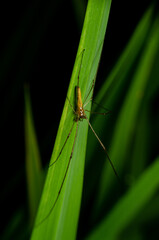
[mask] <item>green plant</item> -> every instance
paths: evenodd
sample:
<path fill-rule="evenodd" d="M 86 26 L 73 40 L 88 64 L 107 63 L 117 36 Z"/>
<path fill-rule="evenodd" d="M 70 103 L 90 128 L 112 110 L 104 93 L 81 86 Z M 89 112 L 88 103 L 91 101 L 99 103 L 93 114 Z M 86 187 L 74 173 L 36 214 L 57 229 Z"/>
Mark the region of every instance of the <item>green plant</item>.
<path fill-rule="evenodd" d="M 86 143 L 88 123 L 83 121 L 83 122 L 79 124 L 74 150 L 73 146 L 76 132 L 76 128 L 73 129 L 68 142 L 62 152 L 56 164 L 49 168 L 40 206 L 33 232 L 32 239 L 42 238 L 62 239 L 66 238 L 70 239 L 74 239 L 76 234 L 80 207 L 83 179 L 84 164 L 86 148 Z M 82 64 L 79 77 L 80 77 L 79 82 L 82 94 L 82 99 L 85 99 L 92 85 L 96 75 L 104 38 L 107 23 L 108 19 L 111 1 L 104 1 L 98 2 L 94 1 L 89 1 L 78 51 L 73 71 L 65 105 L 59 128 L 59 129 L 51 161 L 52 164 L 56 160 L 61 149 L 71 128 L 74 118 L 72 110 L 69 104 L 69 100 L 73 106 L 74 98 L 74 93 L 77 82 L 83 49 L 85 49 L 82 60 Z M 64 177 L 71 154 L 72 150 L 73 149 L 73 153 L 68 172 L 57 202 L 56 201 L 57 196 Z M 56 202 L 55 209 L 51 210 L 53 206 L 54 202 Z M 54 227 L 52 227 L 52 223 L 54 223 Z"/>
<path fill-rule="evenodd" d="M 116 177 L 103 150 L 85 120 L 79 123 L 78 130 L 75 124 L 66 144 L 57 162 L 48 168 L 42 169 L 41 156 L 41 141 L 39 146 L 34 128 L 38 129 L 38 123 L 40 119 L 35 117 L 35 126 L 33 122 L 32 112 L 36 117 L 35 99 L 31 89 L 31 100 L 29 89 L 25 87 L 25 143 L 28 195 L 30 217 L 26 218 L 25 206 L 21 206 L 16 210 L 6 227 L 1 238 L 6 239 L 58 239 L 154 239 L 158 236 L 159 202 L 158 188 L 159 180 L 158 174 L 159 168 L 158 140 L 159 130 L 158 126 L 159 114 L 158 110 L 159 76 L 158 64 L 159 60 L 159 17 L 155 3 L 150 5 L 139 22 L 125 48 L 112 68 L 108 76 L 103 76 L 104 80 L 98 91 L 95 90 L 94 99 L 99 105 L 89 102 L 87 109 L 97 112 L 103 111 L 100 105 L 110 110 L 110 115 L 104 116 L 92 114 L 87 114 L 93 127 L 104 144 L 120 178 L 121 184 Z M 88 3 L 80 41 L 75 62 L 53 151 L 50 161 L 51 165 L 57 158 L 74 122 L 74 114 L 69 102 L 74 106 L 75 98 L 75 88 L 80 68 L 79 83 L 82 94 L 82 101 L 86 97 L 96 77 L 99 82 L 97 72 L 102 52 L 106 56 L 103 49 L 104 39 L 110 11 L 111 0 L 89 0 Z M 54 3 L 51 4 L 42 18 L 40 27 L 33 31 L 33 41 L 29 41 L 29 47 L 25 52 L 22 66 L 24 67 L 18 74 L 17 80 L 29 78 L 29 70 L 33 63 L 33 59 L 48 25 L 52 14 L 51 10 Z M 16 99 L 19 85 L 14 84 L 16 91 L 10 95 L 10 105 L 5 105 L 4 119 L 7 111 L 12 108 L 12 99 Z M 81 1 L 80 10 L 76 16 L 81 24 L 81 18 L 84 14 L 85 3 Z M 56 102 L 52 102 L 49 112 L 54 112 L 62 95 L 61 91 Z M 73 148 L 73 153 L 66 177 L 59 195 L 58 195 L 70 158 Z M 40 108 L 40 114 L 44 116 L 43 101 L 43 96 L 40 92 L 41 101 Z M 20 170 L 16 182 L 21 182 L 24 172 Z M 9 50 L 11 56 L 20 46 L 13 43 L 14 49 L 13 53 Z M 77 12 L 78 2 L 73 1 L 74 11 Z M 12 193 L 15 184 L 13 180 L 13 186 L 5 188 Z M 58 72 L 58 78 L 63 89 L 64 82 L 61 81 L 61 76 Z M 51 95 L 55 95 L 55 85 L 52 86 Z M 20 42 L 22 35 L 17 34 L 14 40 L 17 38 Z M 47 175 L 43 189 L 44 171 Z M 16 196 L 21 200 L 21 190 Z M 36 85 L 36 93 L 40 84 L 39 81 Z M 102 64 L 105 69 L 106 65 L 102 58 Z M 80 69 L 82 54 L 84 49 L 82 64 Z M 51 69 L 51 77 L 56 77 Z M 9 66 L 13 57 L 12 55 L 7 66 Z M 113 45 L 110 44 L 109 48 L 113 51 Z M 74 143 L 76 132 L 78 134 Z M 46 146 L 49 142 L 44 140 Z M 36 210 L 38 209 L 37 215 L 35 220 Z M 65 64 L 62 64 L 62 72 Z M 11 200 L 7 207 L 11 205 Z"/>

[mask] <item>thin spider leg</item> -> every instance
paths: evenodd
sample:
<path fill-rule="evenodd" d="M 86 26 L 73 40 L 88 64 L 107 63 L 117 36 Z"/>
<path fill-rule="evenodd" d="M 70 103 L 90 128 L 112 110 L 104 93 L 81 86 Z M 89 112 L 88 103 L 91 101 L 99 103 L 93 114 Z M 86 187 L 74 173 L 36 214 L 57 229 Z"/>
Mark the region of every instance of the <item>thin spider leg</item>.
<path fill-rule="evenodd" d="M 83 103 L 84 106 L 85 104 L 85 103 L 89 96 L 92 90 L 93 91 L 94 91 L 95 81 L 95 79 L 94 79 L 91 87 Z M 93 97 L 93 93 L 92 91 L 92 95 Z M 91 97 L 91 99 L 92 99 L 92 98 Z"/>
<path fill-rule="evenodd" d="M 54 162 L 49 165 L 50 168 L 54 163 L 56 163 L 60 156 L 67 142 L 67 141 L 71 134 L 72 130 L 74 126 L 75 121 L 74 123 L 73 121 L 73 124 L 70 130 L 64 143 L 59 153 L 59 154 Z M 76 113 L 68 97 L 67 98 L 72 109 L 74 113 Z"/>
<path fill-rule="evenodd" d="M 98 103 L 93 100 L 91 101 L 98 106 L 106 111 L 112 112 L 110 110 L 104 107 Z"/>
<path fill-rule="evenodd" d="M 56 198 L 53 205 L 52 206 L 50 210 L 46 216 L 46 217 L 41 220 L 37 225 L 34 226 L 37 227 L 40 225 L 49 217 L 53 210 L 59 198 L 64 182 L 66 178 L 67 174 L 70 164 L 73 154 L 76 140 L 78 127 L 78 123 L 77 121 L 76 131 L 75 138 L 74 140 L 72 149 L 68 164 L 63 178 L 61 185 Z"/>
<path fill-rule="evenodd" d="M 69 138 L 73 129 L 75 123 L 74 121 L 70 130 L 64 143 L 55 161 L 48 166 L 50 167 L 54 164 L 56 163 L 60 156 Z"/>
<path fill-rule="evenodd" d="M 68 103 L 69 101 L 70 106 L 72 109 L 74 113 L 75 115 L 76 113 L 76 112 L 74 108 L 73 107 L 73 106 L 70 101 L 68 97 L 67 96 Z"/>
<path fill-rule="evenodd" d="M 95 80 L 97 75 L 98 70 L 100 61 L 100 58 L 99 60 L 97 70 L 94 78 L 92 86 L 88 93 L 88 94 L 85 99 L 84 102 L 85 103 L 90 94 L 92 90 L 94 91 Z M 104 39 L 103 39 L 98 48 L 96 52 L 95 58 L 94 59 L 92 65 L 94 65 L 94 62 L 97 57 L 97 53 L 98 55 L 101 49 L 102 49 L 102 45 L 104 41 Z M 93 93 L 92 91 L 92 95 L 93 97 Z"/>
<path fill-rule="evenodd" d="M 84 100 L 84 104 L 85 103 L 91 92 L 92 91 L 92 96 L 93 96 L 93 92 L 94 92 L 95 80 L 96 79 L 96 75 L 97 75 L 98 69 L 99 68 L 100 59 L 98 63 L 97 71 L 96 72 L 91 89 L 89 90 L 88 95 L 86 96 L 86 99 Z M 103 40 L 99 46 L 98 50 L 97 49 L 96 56 L 95 57 L 97 56 L 97 53 L 99 53 L 100 48 L 100 49 L 104 40 Z M 95 59 L 94 59 L 95 60 Z M 93 61 L 94 62 L 94 61 Z M 92 90 L 93 90 L 93 91 Z"/>
<path fill-rule="evenodd" d="M 114 166 L 112 162 L 109 157 L 108 153 L 105 147 L 99 138 L 92 126 L 89 121 L 87 117 L 86 118 L 86 119 L 92 131 L 96 137 L 102 147 L 106 154 L 110 164 L 111 165 L 114 172 L 119 181 L 120 181 L 120 179 Z"/>
<path fill-rule="evenodd" d="M 102 108 L 106 111 L 108 112 L 102 112 L 104 113 L 98 112 L 96 112 L 90 111 L 86 109 L 84 110 L 91 113 L 92 114 L 97 114 L 106 115 L 110 113 L 111 113 L 111 111 L 97 103 L 91 98 L 82 106 L 84 107 L 91 101 L 101 108 Z"/>
<path fill-rule="evenodd" d="M 93 114 L 106 115 L 110 113 L 110 111 L 106 112 L 96 112 L 90 111 L 86 109 L 84 110 L 87 112 L 91 112 L 89 113 Z"/>
<path fill-rule="evenodd" d="M 86 106 L 87 106 L 90 101 L 93 101 L 93 98 L 90 98 L 83 106 L 84 109 L 85 107 Z"/>
<path fill-rule="evenodd" d="M 82 64 L 83 56 L 85 49 L 82 50 L 82 55 L 80 65 L 79 72 L 78 73 L 77 86 L 79 86 L 79 77 L 81 69 Z"/>

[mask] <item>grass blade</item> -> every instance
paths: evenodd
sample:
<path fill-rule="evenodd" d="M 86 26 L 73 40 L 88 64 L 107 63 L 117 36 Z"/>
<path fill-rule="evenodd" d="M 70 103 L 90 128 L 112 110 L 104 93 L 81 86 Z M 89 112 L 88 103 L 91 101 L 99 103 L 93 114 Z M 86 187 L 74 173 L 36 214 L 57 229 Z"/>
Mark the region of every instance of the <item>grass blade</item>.
<path fill-rule="evenodd" d="M 61 185 L 67 166 L 73 146 L 76 128 L 73 129 L 68 142 L 56 164 L 49 168 L 41 201 L 37 217 L 35 226 L 33 230 L 32 239 L 75 239 L 79 214 L 81 198 L 83 179 L 84 163 L 86 147 L 87 133 L 88 125 L 86 121 L 83 121 L 79 126 L 74 150 L 68 173 L 59 198 L 53 211 L 47 219 L 43 223 L 38 226 L 36 226 L 49 212 L 53 205 Z M 74 99 L 74 89 L 77 84 L 77 80 L 81 58 L 81 53 L 85 48 L 80 75 L 80 86 L 82 94 L 82 99 L 87 95 L 94 79 L 97 71 L 105 33 L 108 19 L 111 1 L 105 0 L 99 1 L 93 0 L 89 0 L 88 4 L 83 28 L 80 42 L 67 96 L 73 106 Z M 51 163 L 55 161 L 62 146 L 72 125 L 74 116 L 67 100 L 66 100 L 57 136 L 54 149 L 51 160 Z"/>
<path fill-rule="evenodd" d="M 136 183 L 125 195 L 118 203 L 110 213 L 102 222 L 90 235 L 87 239 L 91 240 L 102 239 L 108 239 L 110 240 L 115 239 L 119 239 L 119 237 L 121 233 L 131 222 L 138 214 L 150 200 L 158 189 L 159 181 L 159 174 L 158 176 L 159 168 L 159 159 L 158 157 L 151 166 L 146 170 L 145 171 Z"/>
<path fill-rule="evenodd" d="M 30 224 L 33 225 L 37 211 L 38 205 L 40 200 L 43 184 L 43 173 L 41 164 L 41 160 L 39 150 L 35 132 L 33 121 L 31 106 L 30 94 L 29 93 L 29 88 L 25 86 L 25 139 L 26 159 L 26 173 L 27 177 L 28 195 L 29 206 L 30 214 Z"/>

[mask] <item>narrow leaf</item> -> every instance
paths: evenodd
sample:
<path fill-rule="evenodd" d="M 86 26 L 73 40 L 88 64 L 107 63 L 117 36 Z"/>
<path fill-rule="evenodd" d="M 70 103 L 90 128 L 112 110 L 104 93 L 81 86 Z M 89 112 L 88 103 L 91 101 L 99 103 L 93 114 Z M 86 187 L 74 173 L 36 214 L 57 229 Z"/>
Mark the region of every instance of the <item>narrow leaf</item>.
<path fill-rule="evenodd" d="M 108 240 L 119 239 L 120 234 L 131 222 L 138 214 L 150 200 L 158 189 L 159 183 L 159 174 L 158 176 L 159 168 L 159 158 L 157 158 L 155 162 L 146 170 L 145 171 L 133 187 L 126 194 L 119 202 L 110 213 L 102 222 L 90 235 L 87 239 L 91 240 L 102 239 L 110 239 Z"/>
<path fill-rule="evenodd" d="M 111 1 L 107 0 L 98 1 L 94 0 L 89 0 L 88 4 L 83 28 L 79 46 L 75 63 L 62 116 L 51 160 L 51 164 L 57 160 L 58 161 L 49 168 L 41 201 L 35 225 L 33 230 L 32 239 L 75 239 L 79 214 L 83 181 L 84 164 L 86 147 L 88 125 L 86 121 L 80 122 L 77 130 L 77 123 L 74 123 L 74 127 L 62 152 L 58 159 L 57 158 L 66 140 L 74 121 L 74 116 L 70 104 L 74 107 L 75 96 L 74 95 L 75 87 L 77 84 L 78 75 L 79 77 L 79 85 L 81 89 L 83 102 L 88 93 L 96 76 L 98 66 L 103 43 L 108 19 Z M 66 177 L 66 178 L 61 188 L 69 161 L 70 163 Z M 82 53 L 85 48 L 83 56 L 82 63 L 81 62 Z M 61 187 L 60 194 L 57 201 L 58 193 Z M 74 142 L 76 133 L 77 133 L 76 142 Z M 90 103 L 88 108 L 90 110 Z"/>
<path fill-rule="evenodd" d="M 31 225 L 32 225 L 35 219 L 36 214 L 38 207 L 41 195 L 43 184 L 43 174 L 41 165 L 41 161 L 38 144 L 37 141 L 35 130 L 33 122 L 33 119 L 31 107 L 31 103 L 29 91 L 29 88 L 25 86 L 25 137 L 25 141 L 26 161 L 26 172 L 27 178 L 28 196 L 30 215 L 30 221 Z"/>

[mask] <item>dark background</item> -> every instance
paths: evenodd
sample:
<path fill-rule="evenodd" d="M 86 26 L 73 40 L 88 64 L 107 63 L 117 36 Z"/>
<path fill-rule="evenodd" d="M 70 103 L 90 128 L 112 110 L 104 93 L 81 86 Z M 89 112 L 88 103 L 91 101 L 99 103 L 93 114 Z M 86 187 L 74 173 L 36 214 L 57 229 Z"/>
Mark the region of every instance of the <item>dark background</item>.
<path fill-rule="evenodd" d="M 37 135 L 43 166 L 47 165 L 50 158 L 64 102 L 66 95 L 80 37 L 82 22 L 78 22 L 72 2 L 73 1 L 47 1 L 5 1 L 1 3 L 0 18 L 1 26 L 0 30 L 1 34 L 0 43 L 0 103 L 1 115 L 0 119 L 1 145 L 1 209 L 1 228 L 3 229 L 17 209 L 21 207 L 27 206 L 27 197 L 25 173 L 25 156 L 24 133 L 24 82 L 29 83 L 30 88 L 35 127 Z M 151 0 L 143 1 L 112 1 L 111 9 L 103 53 L 97 79 L 96 92 L 101 85 L 104 78 L 109 72 L 127 43 L 138 22 L 149 5 L 152 1 Z"/>

